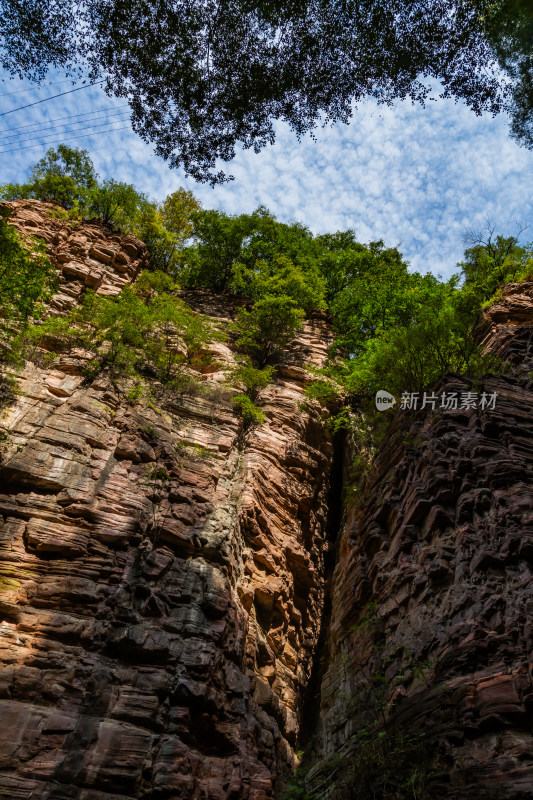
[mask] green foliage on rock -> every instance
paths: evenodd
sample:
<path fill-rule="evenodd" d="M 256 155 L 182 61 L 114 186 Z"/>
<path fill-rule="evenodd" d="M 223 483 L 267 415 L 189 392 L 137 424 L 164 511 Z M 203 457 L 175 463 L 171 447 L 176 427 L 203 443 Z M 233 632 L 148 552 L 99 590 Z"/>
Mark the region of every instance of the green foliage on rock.
<path fill-rule="evenodd" d="M 254 404 L 250 397 L 244 394 L 240 394 L 235 396 L 233 403 L 235 408 L 243 419 L 246 427 L 255 423 L 260 424 L 264 423 L 266 420 L 266 416 L 260 407 Z"/>
<path fill-rule="evenodd" d="M 87 373 L 92 376 L 106 368 L 113 379 L 154 379 L 167 388 L 179 388 L 183 370 L 196 364 L 203 346 L 213 337 L 212 329 L 205 319 L 191 310 L 176 294 L 177 288 L 170 277 L 162 273 L 143 273 L 135 285 L 125 287 L 117 297 L 102 297 L 88 291 L 81 305 L 65 317 L 51 317 L 32 327 L 31 334 L 34 343 L 53 343 L 58 351 L 76 346 L 86 348 L 94 355 L 87 367 Z"/>
<path fill-rule="evenodd" d="M 284 295 L 279 296 L 267 295 L 255 303 L 250 311 L 243 308 L 239 310 L 236 319 L 231 328 L 237 335 L 236 344 L 244 353 L 248 354 L 257 368 L 261 369 L 265 367 L 270 359 L 286 346 L 299 330 L 304 313 L 297 305 L 293 299 Z"/>
<path fill-rule="evenodd" d="M 7 211 L 0 208 L 0 360 L 16 359 L 18 355 L 19 340 L 31 317 L 37 317 L 42 313 L 45 303 L 57 287 L 57 272 L 46 255 L 43 245 L 35 239 L 24 245 L 14 227 L 9 224 Z"/>

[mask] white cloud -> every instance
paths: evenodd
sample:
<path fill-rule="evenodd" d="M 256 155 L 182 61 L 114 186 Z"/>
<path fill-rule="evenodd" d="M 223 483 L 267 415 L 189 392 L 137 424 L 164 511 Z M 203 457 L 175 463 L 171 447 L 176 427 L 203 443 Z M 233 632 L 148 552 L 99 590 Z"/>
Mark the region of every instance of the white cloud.
<path fill-rule="evenodd" d="M 451 101 L 437 101 L 422 108 L 406 102 L 382 109 L 369 101 L 356 110 L 351 124 L 317 129 L 317 143 L 305 136 L 300 144 L 285 124 L 277 125 L 277 143 L 258 154 L 243 150 L 225 169 L 235 175 L 235 182 L 213 189 L 184 178 L 180 171 L 172 171 L 129 129 L 70 140 L 84 130 L 82 126 L 68 135 L 47 138 L 48 145 L 6 153 L 0 163 L 0 182 L 21 181 L 50 144 L 62 141 L 88 149 L 101 176 L 128 181 L 159 199 L 183 184 L 194 191 L 204 205 L 233 213 L 249 212 L 262 203 L 283 221 L 300 220 L 317 233 L 353 227 L 361 241 L 383 238 L 388 246 L 399 244 L 413 268 L 449 275 L 462 255 L 462 234 L 467 227 L 480 227 L 490 217 L 502 233 L 514 232 L 514 222 L 532 220 L 533 202 L 529 188 L 533 153 L 517 146 L 508 136 L 506 118 L 477 117 L 468 109 Z M 43 123 L 57 117 L 123 105 L 94 87 L 0 118 L 0 128 L 7 129 L 33 122 Z M 71 88 L 67 85 L 34 89 L 29 93 L 0 98 L 7 109 Z M 0 85 L 0 93 L 12 91 L 29 84 L 12 82 Z M 0 152 L 13 149 L 0 143 Z M 113 128 L 128 124 L 116 121 Z"/>

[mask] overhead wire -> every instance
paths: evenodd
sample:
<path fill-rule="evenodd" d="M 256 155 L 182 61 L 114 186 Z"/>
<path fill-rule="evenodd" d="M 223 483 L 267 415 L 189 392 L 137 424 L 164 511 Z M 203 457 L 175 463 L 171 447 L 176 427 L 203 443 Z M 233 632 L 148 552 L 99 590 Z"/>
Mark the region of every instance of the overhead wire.
<path fill-rule="evenodd" d="M 98 85 L 104 82 L 104 80 L 101 80 L 94 83 L 84 85 L 68 91 L 66 92 L 59 93 L 50 97 L 42 99 L 26 105 L 1 113 L 0 112 L 0 117 L 2 117 L 20 110 L 22 110 L 50 100 L 59 97 L 87 88 Z"/>
<path fill-rule="evenodd" d="M 73 79 L 67 79 L 65 80 L 41 85 L 18 90 L 14 92 L 5 93 L 0 96 L 0 98 L 11 96 L 21 93 L 25 93 L 33 91 L 36 91 L 41 88 L 52 86 L 60 85 L 66 83 L 71 83 Z"/>
<path fill-rule="evenodd" d="M 73 115 L 68 115 L 58 118 L 54 118 L 50 120 L 45 120 L 42 124 L 46 126 L 52 123 L 61 121 L 67 119 L 74 119 L 78 117 L 82 117 L 103 113 L 109 111 L 114 111 L 120 109 L 129 108 L 128 103 L 121 106 L 110 107 L 109 109 L 98 109 Z M 8 129 L 4 131 L 0 131 L 0 139 L 10 136 L 12 131 L 21 130 L 25 128 L 39 126 L 41 122 L 34 122 Z"/>
<path fill-rule="evenodd" d="M 107 131 L 99 131 L 95 133 L 88 133 L 73 137 L 62 138 L 60 141 L 44 143 L 52 146 L 66 141 L 93 136 L 97 136 L 101 134 L 120 130 L 131 129 L 129 125 L 127 126 L 122 126 L 118 128 L 112 128 Z M 24 150 L 42 146 L 42 143 L 32 145 L 26 145 L 23 147 L 6 150 L 0 150 L 0 155 Z"/>
<path fill-rule="evenodd" d="M 94 125 L 92 120 L 80 120 L 70 123 L 65 123 L 58 125 L 53 125 L 51 130 L 46 131 L 44 128 L 32 131 L 28 131 L 24 134 L 8 134 L 0 137 L 0 147 L 5 146 L 9 146 L 21 142 L 31 141 L 37 139 L 41 140 L 47 137 L 52 136 L 56 137 L 70 132 L 69 130 L 61 131 L 60 128 L 71 128 L 75 133 L 77 126 L 84 125 L 90 127 L 99 127 Z M 129 113 L 121 109 L 114 112 L 107 114 L 107 118 L 99 125 L 111 122 L 115 122 L 123 120 L 110 120 L 111 117 L 119 116 L 127 119 Z M 93 120 L 104 119 L 101 117 L 93 117 Z M 7 141 L 11 139 L 15 141 Z"/>

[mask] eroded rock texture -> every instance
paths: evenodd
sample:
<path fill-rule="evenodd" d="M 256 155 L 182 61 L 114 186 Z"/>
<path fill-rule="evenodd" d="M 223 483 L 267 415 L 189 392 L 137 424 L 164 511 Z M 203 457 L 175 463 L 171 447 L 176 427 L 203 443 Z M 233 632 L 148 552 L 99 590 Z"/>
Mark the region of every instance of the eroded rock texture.
<path fill-rule="evenodd" d="M 160 411 L 129 406 L 104 376 L 89 383 L 82 375 L 83 352 L 64 354 L 52 370 L 28 362 L 20 378 L 22 394 L 0 421 L 5 436 L 0 474 L 0 797 L 12 800 L 125 800 L 129 798 L 265 800 L 272 796 L 274 779 L 293 765 L 303 694 L 309 678 L 323 602 L 323 547 L 326 530 L 326 500 L 332 448 L 317 413 L 301 411 L 307 362 L 323 363 L 331 336 L 323 318 L 309 319 L 281 365 L 276 381 L 260 397 L 268 422 L 246 432 L 219 384 L 234 357 L 229 346 L 213 346 L 215 361 L 204 378 L 210 390 L 198 396 L 176 398 Z M 57 314 L 75 304 L 84 286 L 114 294 L 137 274 L 147 257 L 140 241 L 118 237 L 97 223 L 75 226 L 46 215 L 51 207 L 30 200 L 13 204 L 16 227 L 41 236 L 62 272 L 62 287 L 52 306 Z M 198 295 L 195 301 L 223 325 L 230 303 Z"/>
<path fill-rule="evenodd" d="M 533 687 L 531 674 L 533 591 L 533 386 L 528 375 L 533 368 L 533 283 L 507 286 L 503 299 L 489 311 L 481 330 L 485 345 L 515 364 L 513 372 L 503 377 L 489 377 L 474 387 L 452 376 L 442 380 L 435 393 L 458 391 L 497 393 L 495 409 L 399 411 L 370 477 L 364 502 L 351 508 L 341 540 L 332 585 L 332 615 L 322 687 L 319 750 L 322 760 L 311 773 L 310 785 L 323 787 L 321 797 L 358 797 L 358 775 L 346 768 L 356 761 L 356 741 L 365 742 L 360 729 L 399 731 L 420 743 L 420 760 L 407 766 L 407 776 L 419 769 L 425 776 L 393 797 L 526 799 L 533 797 Z M 380 771 L 406 769 L 405 753 L 398 745 Z M 366 751 L 374 769 L 379 767 L 379 748 Z"/>
<path fill-rule="evenodd" d="M 101 295 L 114 295 L 135 278 L 141 269 L 147 265 L 146 247 L 136 237 L 114 235 L 108 226 L 94 222 L 66 222 L 57 216 L 66 213 L 52 204 L 31 200 L 19 200 L 1 203 L 2 207 L 10 210 L 9 223 L 15 227 L 23 239 L 31 247 L 32 237 L 45 244 L 47 251 L 60 271 L 61 285 L 51 304 L 51 313 L 61 313 L 75 306 L 85 289 L 90 289 Z"/>

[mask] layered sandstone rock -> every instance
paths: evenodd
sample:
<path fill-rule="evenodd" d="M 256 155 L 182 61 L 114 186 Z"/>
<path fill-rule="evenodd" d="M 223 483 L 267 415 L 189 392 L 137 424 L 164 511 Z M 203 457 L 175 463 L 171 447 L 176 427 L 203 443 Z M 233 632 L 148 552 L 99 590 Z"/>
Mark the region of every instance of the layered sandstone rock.
<path fill-rule="evenodd" d="M 363 749 L 368 755 L 368 768 L 391 772 L 388 797 L 525 799 L 533 796 L 533 684 L 531 670 L 533 639 L 533 386 L 529 374 L 533 368 L 533 283 L 506 286 L 501 300 L 488 311 L 480 332 L 486 346 L 514 365 L 503 377 L 488 376 L 474 387 L 449 375 L 434 392 L 477 392 L 477 409 L 398 411 L 369 477 L 364 498 L 350 509 L 340 543 L 332 586 L 332 613 L 322 682 L 318 764 L 312 769 L 308 782 L 324 798 L 355 797 L 365 769 L 351 770 Z M 412 785 L 394 794 L 394 776 L 411 776 Z M 482 393 L 497 394 L 494 408 L 480 409 Z M 364 730 L 371 731 L 376 747 L 366 747 Z M 388 761 L 379 762 L 380 753 L 388 753 Z M 394 744 L 387 752 L 386 740 Z"/>
<path fill-rule="evenodd" d="M 51 304 L 51 313 L 66 312 L 76 304 L 85 290 L 89 289 L 104 295 L 115 295 L 136 277 L 140 270 L 147 265 L 147 254 L 145 245 L 133 236 L 120 236 L 113 233 L 110 227 L 95 221 L 64 221 L 65 212 L 52 204 L 33 200 L 20 200 L 12 202 L 5 202 L 0 205 L 10 212 L 9 220 L 30 248 L 34 240 L 45 245 L 47 251 L 60 273 L 61 285 Z"/>
<path fill-rule="evenodd" d="M 195 396 L 175 396 L 158 409 L 129 406 L 104 375 L 90 382 L 83 377 L 84 352 L 65 353 L 51 369 L 28 362 L 20 378 L 21 395 L 0 421 L 3 435 L 0 481 L 0 797 L 21 800 L 123 800 L 140 797 L 224 800 L 265 800 L 272 797 L 274 781 L 293 766 L 302 705 L 319 628 L 324 591 L 323 564 L 327 493 L 332 447 L 318 413 L 301 410 L 307 362 L 323 363 L 331 336 L 324 318 L 308 320 L 261 399 L 268 423 L 245 431 L 220 383 L 234 357 L 228 345 L 213 345 L 214 362 L 203 377 L 205 390 Z M 34 201 L 14 202 L 12 220 L 20 230 L 43 238 L 62 273 L 62 286 L 51 307 L 59 314 L 77 302 L 85 286 L 112 295 L 134 278 L 147 259 L 141 242 L 117 236 L 97 222 L 76 226 L 48 215 L 54 208 Z M 195 301 L 223 325 L 231 305 L 199 293 Z"/>
<path fill-rule="evenodd" d="M 357 797 L 362 731 L 396 733 L 392 750 L 366 747 L 365 756 L 380 773 L 420 772 L 420 780 L 391 797 L 523 800 L 533 796 L 532 649 L 533 465 L 533 282 L 507 286 L 478 331 L 486 347 L 513 365 L 503 377 L 488 376 L 476 387 L 448 375 L 435 391 L 497 394 L 495 408 L 398 411 L 361 496 L 348 510 L 329 587 L 331 616 L 324 649 L 316 650 L 324 604 L 328 519 L 338 514 L 328 497 L 333 450 L 321 414 L 302 405 L 309 364 L 323 365 L 331 336 L 325 318 L 313 316 L 280 361 L 275 381 L 260 394 L 267 424 L 244 430 L 222 381 L 235 358 L 230 345 L 213 342 L 200 393 L 169 397 L 156 408 L 132 407 L 103 374 L 92 382 L 83 377 L 84 351 L 64 352 L 50 368 L 29 361 L 20 376 L 21 395 L 0 421 L 0 798 L 12 800 L 156 800 L 268 800 L 296 762 L 295 750 L 313 731 L 302 727 L 302 711 L 313 668 L 321 680 L 320 718 L 313 745 L 319 759 L 307 781 L 318 799 Z M 51 303 L 52 314 L 66 313 L 87 290 L 116 295 L 146 265 L 146 249 L 136 238 L 118 236 L 97 221 L 75 224 L 58 218 L 55 207 L 30 200 L 10 204 L 13 222 L 23 236 L 43 239 L 61 274 L 61 289 Z M 184 300 L 224 328 L 232 314 L 232 300 L 193 291 Z"/>

